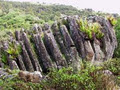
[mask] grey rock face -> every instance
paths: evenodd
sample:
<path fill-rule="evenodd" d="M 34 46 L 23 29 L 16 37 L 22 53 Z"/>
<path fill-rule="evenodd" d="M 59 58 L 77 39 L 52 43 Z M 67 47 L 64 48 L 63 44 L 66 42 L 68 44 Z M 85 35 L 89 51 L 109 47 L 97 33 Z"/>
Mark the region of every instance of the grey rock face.
<path fill-rule="evenodd" d="M 45 40 L 45 44 L 49 54 L 50 54 L 52 58 L 55 62 L 57 66 L 57 68 L 62 68 L 64 65 L 64 67 L 67 66 L 66 60 L 64 59 L 61 52 L 60 51 L 56 41 L 55 40 L 55 39 L 52 33 L 49 28 L 46 28 L 44 34 L 45 32 L 45 37 L 44 38 Z"/>
<path fill-rule="evenodd" d="M 76 21 L 77 20 L 73 18 L 69 18 L 68 21 L 69 21 L 70 33 L 73 40 L 78 51 L 81 58 L 84 59 L 86 54 L 85 51 L 84 43 L 84 39 L 79 29 L 79 27 Z"/>
<path fill-rule="evenodd" d="M 92 62 L 92 63 L 97 62 L 102 62 L 104 61 L 112 58 L 114 51 L 117 46 L 117 42 L 115 32 L 110 22 L 104 18 L 96 16 L 92 16 L 88 18 L 89 23 L 90 22 L 96 22 L 100 24 L 101 26 L 101 32 L 104 33 L 104 36 L 98 39 L 94 34 L 92 39 L 88 38 L 86 34 L 86 33 L 80 30 L 80 26 L 78 22 L 76 21 L 80 18 L 76 17 L 68 17 L 64 19 L 65 23 L 54 23 L 50 28 L 50 25 L 46 24 L 42 27 L 41 27 L 37 25 L 34 26 L 33 30 L 26 31 L 22 29 L 22 31 L 17 31 L 15 32 L 15 36 L 16 40 L 11 34 L 10 36 L 10 40 L 5 42 L 0 45 L 0 52 L 4 51 L 7 59 L 7 64 L 9 65 L 10 69 L 17 69 L 30 71 L 34 71 L 47 72 L 52 68 L 57 68 L 59 69 L 63 67 L 67 67 L 70 66 L 74 68 L 74 70 L 80 70 L 82 60 L 86 60 Z M 21 53 L 18 55 L 13 59 L 10 58 L 11 56 L 7 51 L 9 47 L 9 43 L 13 41 L 21 45 Z M 2 64 L 0 61 L 0 66 L 2 66 Z"/>
<path fill-rule="evenodd" d="M 116 37 L 115 32 L 112 25 L 111 25 L 109 21 L 101 17 L 94 17 L 94 20 L 100 23 L 102 27 L 102 32 L 104 33 L 104 37 L 100 39 L 102 40 L 100 42 L 102 46 L 101 51 L 102 49 L 105 55 L 104 57 L 105 59 L 103 60 L 106 60 L 112 58 L 113 54 L 114 51 L 117 46 L 117 41 Z"/>
<path fill-rule="evenodd" d="M 22 52 L 24 63 L 26 67 L 27 70 L 30 71 L 34 71 L 34 69 L 32 63 L 28 54 L 23 43 L 21 41 Z"/>
<path fill-rule="evenodd" d="M 62 33 L 65 46 L 68 52 L 68 56 L 70 57 L 70 61 L 69 59 L 68 64 L 70 64 L 70 66 L 71 66 L 75 69 L 79 70 L 80 68 L 80 56 L 79 58 L 78 53 L 76 49 L 72 39 L 69 34 L 67 29 L 66 26 L 61 26 L 61 33 Z"/>
<path fill-rule="evenodd" d="M 43 68 L 46 69 L 43 71 L 46 71 L 50 68 L 52 68 L 52 62 L 48 53 L 41 38 L 39 34 L 36 34 L 32 37 L 34 38 L 34 42 L 36 46 L 38 54 L 38 56 L 39 56 L 42 63 L 40 64 L 43 64 Z"/>
<path fill-rule="evenodd" d="M 40 71 L 40 66 L 37 59 L 35 57 L 33 53 L 32 49 L 30 45 L 30 43 L 25 33 L 23 31 L 22 35 L 24 44 L 26 49 L 28 53 L 32 64 L 34 68 L 34 70 L 39 71 Z"/>
<path fill-rule="evenodd" d="M 84 45 L 85 47 L 86 55 L 86 59 L 89 61 L 94 61 L 95 57 L 94 59 L 95 55 L 91 45 L 90 41 L 85 41 Z"/>

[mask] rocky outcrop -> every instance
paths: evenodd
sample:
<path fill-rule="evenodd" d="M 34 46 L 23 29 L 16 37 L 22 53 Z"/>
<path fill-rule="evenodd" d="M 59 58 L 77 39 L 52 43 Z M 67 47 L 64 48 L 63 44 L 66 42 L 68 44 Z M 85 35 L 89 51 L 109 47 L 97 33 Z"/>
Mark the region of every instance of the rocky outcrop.
<path fill-rule="evenodd" d="M 60 23 L 56 22 L 51 27 L 47 24 L 46 24 L 42 27 L 35 25 L 33 29 L 34 30 L 26 30 L 16 31 L 15 34 L 15 39 L 14 36 L 10 36 L 10 40 L 5 42 L 1 44 L 3 46 L 0 46 L 1 50 L 0 52 L 4 52 L 4 56 L 7 58 L 4 58 L 7 62 L 6 64 L 10 66 L 10 69 L 18 69 L 22 70 L 33 71 L 48 72 L 51 68 L 55 68 L 59 69 L 63 67 L 67 67 L 71 66 L 76 70 L 80 70 L 81 65 L 80 64 L 81 61 L 85 60 L 89 61 L 93 63 L 97 61 L 101 61 L 102 62 L 111 58 L 112 58 L 114 50 L 117 46 L 117 42 L 115 32 L 112 25 L 111 25 L 110 21 L 104 18 L 96 16 L 93 16 L 88 18 L 88 22 L 92 22 L 92 23 L 96 22 L 100 24 L 101 27 L 100 30 L 104 35 L 104 36 L 100 38 L 96 37 L 95 33 L 93 31 L 92 34 L 92 38 L 89 38 L 86 34 L 86 33 L 82 31 L 80 27 L 81 27 L 78 21 L 79 18 L 70 17 L 64 18 L 64 22 Z M 18 49 L 16 52 L 14 49 L 9 49 L 13 51 L 6 51 L 10 48 L 10 43 L 14 41 L 21 47 L 21 51 L 19 53 Z M 0 66 L 4 67 L 3 66 L 2 62 L 0 62 Z M 12 57 L 10 56 L 15 55 L 15 57 L 10 58 Z M 17 44 L 13 45 L 17 47 Z M 3 61 L 3 58 L 1 55 L 2 59 Z"/>
<path fill-rule="evenodd" d="M 18 74 L 19 77 L 26 82 L 28 82 L 39 83 L 41 81 L 42 77 L 41 73 L 38 71 L 32 72 L 24 71 L 20 71 Z"/>

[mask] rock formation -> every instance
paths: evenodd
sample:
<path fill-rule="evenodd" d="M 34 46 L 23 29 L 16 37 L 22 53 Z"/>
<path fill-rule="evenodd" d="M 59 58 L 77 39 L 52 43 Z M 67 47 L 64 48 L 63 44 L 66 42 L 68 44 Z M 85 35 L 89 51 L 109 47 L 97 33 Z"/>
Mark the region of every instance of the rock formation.
<path fill-rule="evenodd" d="M 2 52 L 3 50 L 5 57 L 6 55 L 7 64 L 10 68 L 11 69 L 18 69 L 22 70 L 33 71 L 48 72 L 50 68 L 55 68 L 59 69 L 63 67 L 67 67 L 70 66 L 74 68 L 76 70 L 80 70 L 80 62 L 85 60 L 90 61 L 94 63 L 96 61 L 101 61 L 101 62 L 109 59 L 112 58 L 115 47 L 116 49 L 117 43 L 116 36 L 113 27 L 110 22 L 106 19 L 101 17 L 95 16 L 88 18 L 88 21 L 93 23 L 95 22 L 99 23 L 101 27 L 100 29 L 104 36 L 100 38 L 97 38 L 93 32 L 92 36 L 94 37 L 90 38 L 86 36 L 88 35 L 80 29 L 81 26 L 79 25 L 77 21 L 79 18 L 70 17 L 64 18 L 64 23 L 54 23 L 50 28 L 50 26 L 46 24 L 42 27 L 36 25 L 33 29 L 34 30 L 26 30 L 16 31 L 15 34 L 15 39 L 14 37 L 7 41 L 2 43 L 2 44 L 0 52 Z M 19 44 L 21 48 L 21 50 L 17 50 L 17 51 L 10 47 L 9 44 L 14 41 Z M 3 67 L 2 61 L 1 63 L 0 61 L 0 66 Z M 17 47 L 17 44 L 14 44 L 15 47 Z M 9 52 L 8 51 L 9 48 L 11 48 Z M 16 57 L 10 57 L 14 55 Z M 2 55 L 1 58 L 2 60 Z"/>

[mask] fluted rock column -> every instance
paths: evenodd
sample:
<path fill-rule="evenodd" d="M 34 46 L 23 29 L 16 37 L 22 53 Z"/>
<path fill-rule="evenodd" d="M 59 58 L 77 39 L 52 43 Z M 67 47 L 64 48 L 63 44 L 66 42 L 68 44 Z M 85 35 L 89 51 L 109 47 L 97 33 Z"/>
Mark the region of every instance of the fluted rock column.
<path fill-rule="evenodd" d="M 26 69 L 21 55 L 18 55 L 18 57 L 16 59 L 18 65 L 21 71 L 22 70 L 26 71 Z"/>
<path fill-rule="evenodd" d="M 79 56 L 75 46 L 72 39 L 71 38 L 65 25 L 61 26 L 61 30 L 60 28 L 62 34 L 65 46 L 68 52 L 71 59 L 69 59 L 71 60 L 67 62 L 75 69 L 80 70 L 80 66 L 81 60 Z"/>
<path fill-rule="evenodd" d="M 93 41 L 93 47 L 95 55 L 95 61 L 104 61 L 105 60 L 105 56 L 103 51 L 102 50 L 100 46 L 100 42 L 96 39 Z"/>
<path fill-rule="evenodd" d="M 62 68 L 63 66 L 66 67 L 67 66 L 67 62 L 66 61 L 63 57 L 60 51 L 56 41 L 55 40 L 55 39 L 51 31 L 50 30 L 49 26 L 46 26 L 44 32 L 45 36 L 44 37 L 45 41 L 45 45 L 48 51 L 52 58 L 56 63 L 58 68 Z"/>
<path fill-rule="evenodd" d="M 30 71 L 34 71 L 34 69 L 31 61 L 29 56 L 23 43 L 24 42 L 20 42 L 22 48 L 22 52 L 23 58 L 24 61 L 23 61 L 27 70 Z"/>
<path fill-rule="evenodd" d="M 59 30 L 57 23 L 54 23 L 52 26 L 52 31 L 56 41 L 58 44 L 60 48 L 61 52 L 65 57 L 68 64 L 68 66 L 72 58 L 71 57 L 68 51 L 67 50 L 67 49 L 63 40 L 63 36 L 61 34 L 61 30 Z"/>
<path fill-rule="evenodd" d="M 43 42 L 39 34 L 36 34 L 33 36 L 35 45 L 38 53 L 38 57 L 40 57 L 41 62 L 42 60 L 43 68 L 44 73 L 45 72 L 49 70 L 51 68 L 53 68 L 52 62 L 50 58 L 49 54 L 48 54 Z"/>
<path fill-rule="evenodd" d="M 32 65 L 33 63 L 34 70 L 39 71 L 41 70 L 41 68 L 37 59 L 36 59 L 34 54 L 33 53 L 32 49 L 30 45 L 30 43 L 27 37 L 26 33 L 23 32 L 22 35 L 22 39 L 24 43 L 26 49 L 30 58 Z"/>
<path fill-rule="evenodd" d="M 69 18 L 68 21 L 69 21 L 70 33 L 70 34 L 72 38 L 79 53 L 82 59 L 85 59 L 86 55 L 84 45 L 84 39 L 79 29 L 79 27 L 75 19 L 73 18 Z"/>

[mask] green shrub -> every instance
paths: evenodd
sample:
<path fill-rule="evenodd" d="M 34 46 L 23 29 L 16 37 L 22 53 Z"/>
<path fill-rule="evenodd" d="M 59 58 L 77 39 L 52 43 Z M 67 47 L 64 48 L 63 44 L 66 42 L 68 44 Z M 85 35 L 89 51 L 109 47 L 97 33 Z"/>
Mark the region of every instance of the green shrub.
<path fill-rule="evenodd" d="M 12 59 L 16 58 L 21 52 L 21 46 L 20 45 L 16 45 L 15 42 L 11 42 L 9 45 L 9 48 L 7 49 L 7 53 L 10 54 Z"/>
<path fill-rule="evenodd" d="M 109 60 L 104 63 L 104 68 L 111 71 L 113 74 L 118 75 L 120 72 L 120 59 L 118 57 L 117 59 L 113 59 Z"/>
<path fill-rule="evenodd" d="M 80 21 L 77 21 L 80 27 L 80 30 L 86 34 L 90 39 L 92 39 L 94 35 L 92 34 L 95 34 L 96 38 L 100 39 L 101 38 L 104 36 L 104 32 L 103 34 L 100 29 L 101 29 L 101 25 L 98 23 L 97 22 L 93 23 L 87 23 L 89 22 L 85 19 L 86 20 L 80 19 Z"/>
<path fill-rule="evenodd" d="M 108 16 L 107 18 L 110 22 L 112 26 L 115 26 L 117 24 L 117 20 L 112 16 Z"/>
<path fill-rule="evenodd" d="M 19 77 L 15 76 L 11 79 L 9 79 L 3 80 L 5 79 L 0 79 L 0 89 L 5 90 L 40 90 L 44 89 L 41 83 L 36 83 L 26 82 L 22 81 Z"/>
<path fill-rule="evenodd" d="M 115 27 L 115 31 L 118 44 L 117 43 L 117 48 L 115 50 L 114 54 L 114 58 L 120 58 L 120 18 L 118 18 L 117 23 Z"/>
<path fill-rule="evenodd" d="M 45 87 L 48 87 L 48 89 L 53 88 L 59 90 L 98 90 L 96 89 L 100 87 L 97 86 L 101 83 L 100 81 L 101 77 L 100 74 L 98 74 L 96 73 L 102 69 L 101 67 L 97 67 L 88 63 L 87 63 L 83 65 L 81 70 L 79 71 L 81 72 L 74 72 L 72 67 L 67 68 L 63 68 L 59 70 L 52 70 L 48 75 L 48 79 L 49 80 L 45 81 L 45 85 L 48 85 Z"/>
<path fill-rule="evenodd" d="M 43 80 L 39 83 L 25 82 L 21 80 L 17 77 L 11 79 L 5 80 L 0 79 L 0 87 L 4 88 L 2 89 L 5 90 L 14 90 L 12 89 L 19 90 L 52 90 L 50 89 L 59 90 L 109 90 L 109 86 L 108 88 L 107 85 L 108 83 L 105 82 L 109 82 L 109 77 L 110 79 L 109 75 L 107 76 L 106 77 L 103 73 L 103 69 L 104 70 L 108 69 L 106 70 L 111 70 L 111 68 L 109 69 L 107 66 L 106 68 L 98 66 L 91 65 L 90 63 L 86 62 L 82 65 L 82 66 L 81 70 L 77 72 L 74 72 L 72 67 L 65 68 L 59 69 L 61 70 L 54 69 L 50 70 L 50 71 L 46 77 L 47 78 Z M 117 77 L 117 81 L 119 85 L 120 80 L 118 75 Z M 13 70 L 11 74 L 14 74 L 19 72 L 15 70 L 14 72 Z M 109 63 L 108 64 L 109 66 Z M 114 85 L 113 86 L 114 88 Z"/>

